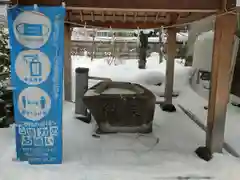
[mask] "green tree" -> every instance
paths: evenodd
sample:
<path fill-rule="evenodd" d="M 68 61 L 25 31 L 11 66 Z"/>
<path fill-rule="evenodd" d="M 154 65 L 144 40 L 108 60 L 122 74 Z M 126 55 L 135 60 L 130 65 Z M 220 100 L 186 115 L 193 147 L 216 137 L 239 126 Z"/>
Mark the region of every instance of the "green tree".
<path fill-rule="evenodd" d="M 9 40 L 9 37 L 8 32 L 4 27 L 0 27 L 0 73 L 6 72 L 10 72 L 10 55 L 9 42 L 8 44 Z"/>

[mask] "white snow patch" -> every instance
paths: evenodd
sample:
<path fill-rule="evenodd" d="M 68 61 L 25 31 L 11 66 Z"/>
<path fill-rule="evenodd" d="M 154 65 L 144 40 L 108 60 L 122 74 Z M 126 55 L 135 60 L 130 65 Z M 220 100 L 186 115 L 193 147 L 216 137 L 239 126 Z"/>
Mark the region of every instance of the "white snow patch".
<path fill-rule="evenodd" d="M 126 89 L 114 88 L 109 88 L 105 90 L 101 93 L 104 94 L 136 94 L 136 92 Z"/>

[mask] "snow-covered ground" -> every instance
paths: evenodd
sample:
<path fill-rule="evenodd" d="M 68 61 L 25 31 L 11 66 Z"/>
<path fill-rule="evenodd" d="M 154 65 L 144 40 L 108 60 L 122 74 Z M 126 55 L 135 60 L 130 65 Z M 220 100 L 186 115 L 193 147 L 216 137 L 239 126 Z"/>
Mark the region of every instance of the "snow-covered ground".
<path fill-rule="evenodd" d="M 225 142 L 226 142 L 231 145 L 238 154 L 240 154 L 240 140 L 239 142 L 240 137 L 239 126 L 240 128 L 240 123 L 239 119 L 240 115 L 240 108 L 236 107 L 231 104 L 228 105 L 227 113 L 225 131 Z M 207 100 L 203 98 L 199 98 L 198 94 L 196 94 L 193 90 L 189 88 L 187 89 L 186 89 L 185 93 L 191 97 L 191 101 L 187 100 L 181 96 L 178 100 L 182 106 L 189 110 L 196 115 L 201 122 L 206 125 L 207 121 L 207 113 L 208 111 L 204 109 L 204 106 L 207 106 L 208 104 Z M 194 102 L 194 101 L 199 103 L 191 103 Z"/>
<path fill-rule="evenodd" d="M 74 104 L 65 102 L 63 118 L 64 162 L 62 165 L 31 166 L 26 163 L 11 161 L 15 156 L 14 133 L 13 128 L 5 129 L 0 129 L 0 180 L 28 180 L 32 179 L 41 180 L 47 180 L 54 179 L 63 180 L 67 179 L 76 180 L 128 180 L 137 179 L 141 180 L 182 179 L 189 176 L 195 179 L 234 180 L 240 180 L 240 161 L 227 153 L 221 154 L 215 154 L 212 161 L 206 162 L 200 159 L 194 154 L 194 150 L 205 143 L 205 133 L 178 108 L 176 113 L 165 113 L 156 105 L 153 128 L 153 133 L 148 135 L 134 134 L 123 134 L 103 135 L 99 138 L 92 137 L 94 127 L 90 124 L 86 124 L 78 120 L 74 119 Z M 165 80 L 165 62 L 158 64 L 158 55 L 154 54 L 148 59 L 147 70 L 138 70 L 136 60 L 118 61 L 118 66 L 110 65 L 103 59 L 97 59 L 92 62 L 87 57 L 73 57 L 73 79 L 75 67 L 89 67 L 91 76 L 107 77 L 119 81 L 127 81 L 140 83 L 150 89 L 158 96 L 163 94 L 164 90 L 164 85 L 160 86 L 154 86 Z M 187 68 L 177 62 L 175 66 L 174 91 L 181 93 L 174 101 L 175 105 L 180 104 L 199 112 L 199 116 L 205 115 L 203 108 L 206 102 L 189 88 L 188 80 L 191 73 L 191 68 Z M 233 146 L 240 149 L 240 144 L 237 137 L 239 137 L 236 124 L 227 124 L 227 136 L 226 141 Z M 237 123 L 237 114 L 240 114 L 239 109 L 228 111 L 228 118 L 231 116 L 233 122 Z M 98 82 L 90 81 L 89 86 Z M 160 96 L 158 100 L 163 100 Z"/>
<path fill-rule="evenodd" d="M 112 80 L 121 81 L 126 81 L 138 83 L 145 86 L 151 90 L 157 95 L 163 95 L 164 91 L 164 84 L 158 87 L 154 85 L 164 82 L 165 78 L 166 64 L 164 60 L 160 65 L 159 60 L 158 53 L 153 53 L 148 59 L 147 66 L 147 70 L 142 70 L 138 69 L 138 64 L 137 66 L 138 61 L 136 59 L 122 60 L 117 60 L 117 66 L 115 66 L 113 62 L 110 66 L 105 59 L 95 59 L 92 63 L 89 57 L 73 57 L 72 67 L 73 67 L 72 75 L 73 77 L 73 82 L 75 82 L 75 67 L 86 67 L 90 69 L 89 75 L 94 76 L 107 78 L 111 78 Z M 188 83 L 189 79 L 192 69 L 188 67 L 184 67 L 181 63 L 176 63 L 175 67 L 177 71 L 175 75 L 174 82 L 174 91 L 177 92 L 181 91 Z M 75 83 L 73 83 L 73 101 L 75 101 L 74 88 L 75 90 Z M 90 86 L 97 83 L 97 81 L 90 81 Z"/>

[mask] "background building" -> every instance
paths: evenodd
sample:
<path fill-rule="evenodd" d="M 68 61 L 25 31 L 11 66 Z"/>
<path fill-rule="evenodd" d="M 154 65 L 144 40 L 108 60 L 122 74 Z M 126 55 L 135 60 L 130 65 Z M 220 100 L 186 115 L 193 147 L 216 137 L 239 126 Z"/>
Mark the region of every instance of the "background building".
<path fill-rule="evenodd" d="M 72 32 L 72 55 L 80 55 L 80 56 L 84 55 L 84 52 L 87 51 L 89 55 L 95 58 L 101 58 L 112 52 L 114 48 L 114 56 L 121 58 L 125 58 L 129 59 L 138 58 L 138 54 L 139 42 L 138 37 L 134 36 L 140 32 L 140 30 L 116 30 L 108 29 L 102 30 L 82 28 L 74 28 Z M 153 52 L 159 52 L 160 46 L 158 33 L 153 37 L 149 37 L 149 42 L 148 55 Z M 178 56 L 186 54 L 182 51 L 183 49 L 183 45 L 188 41 L 188 37 L 186 32 L 182 32 L 177 34 L 178 52 L 179 52 Z M 155 30 L 149 29 L 151 30 L 144 30 L 144 33 L 148 33 Z M 165 33 L 162 37 L 164 42 L 166 42 L 166 36 Z"/>

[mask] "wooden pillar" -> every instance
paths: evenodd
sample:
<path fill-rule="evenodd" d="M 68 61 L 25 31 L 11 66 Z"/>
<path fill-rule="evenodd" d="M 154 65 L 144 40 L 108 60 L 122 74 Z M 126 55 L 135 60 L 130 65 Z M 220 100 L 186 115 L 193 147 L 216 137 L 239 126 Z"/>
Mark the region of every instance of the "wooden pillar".
<path fill-rule="evenodd" d="M 207 124 L 206 147 L 211 151 L 209 153 L 222 152 L 222 149 L 224 141 L 224 135 L 227 105 L 229 101 L 230 84 L 231 78 L 231 70 L 233 46 L 234 36 L 236 28 L 236 23 L 237 19 L 235 15 L 231 13 L 216 17 L 215 28 L 214 42 L 213 49 L 212 66 L 211 75 L 211 87 L 208 107 L 209 107 L 208 113 Z"/>
<path fill-rule="evenodd" d="M 72 101 L 72 72 L 71 49 L 71 29 L 69 25 L 67 24 L 65 24 L 64 29 L 64 46 L 65 44 L 64 53 L 64 96 L 66 101 Z"/>
<path fill-rule="evenodd" d="M 172 103 L 173 86 L 174 82 L 174 68 L 176 52 L 176 32 L 177 32 L 176 28 L 170 28 L 169 30 L 168 28 L 168 32 L 167 51 L 167 57 L 166 66 L 165 91 L 165 100 L 163 105 L 162 106 L 162 110 L 164 111 L 171 112 L 175 112 L 176 110 L 176 109 Z"/>

